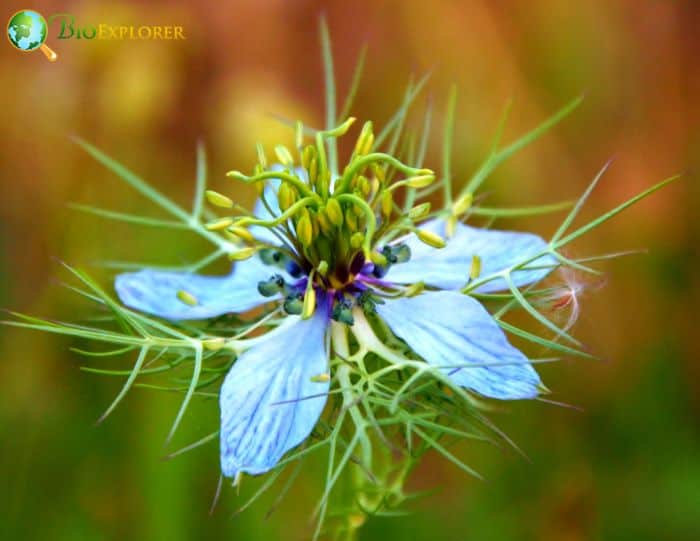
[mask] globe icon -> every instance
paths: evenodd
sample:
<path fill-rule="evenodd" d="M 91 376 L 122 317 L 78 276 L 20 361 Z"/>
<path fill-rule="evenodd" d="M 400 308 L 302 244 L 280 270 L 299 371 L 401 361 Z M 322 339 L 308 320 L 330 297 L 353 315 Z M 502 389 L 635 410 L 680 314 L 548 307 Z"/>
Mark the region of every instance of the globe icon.
<path fill-rule="evenodd" d="M 10 43 L 19 50 L 27 52 L 41 49 L 50 61 L 54 61 L 57 57 L 56 53 L 44 44 L 47 36 L 47 23 L 43 16 L 38 12 L 31 10 L 21 10 L 12 15 L 7 24 L 7 33 Z"/>

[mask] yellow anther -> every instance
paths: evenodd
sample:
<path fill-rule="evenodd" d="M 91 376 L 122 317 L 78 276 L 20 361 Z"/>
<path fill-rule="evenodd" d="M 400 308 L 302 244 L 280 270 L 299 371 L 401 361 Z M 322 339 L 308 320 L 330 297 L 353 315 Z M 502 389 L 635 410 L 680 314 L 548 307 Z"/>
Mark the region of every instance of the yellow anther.
<path fill-rule="evenodd" d="M 450 215 L 446 221 L 446 238 L 452 238 L 456 230 L 457 218 L 455 215 Z"/>
<path fill-rule="evenodd" d="M 330 221 L 328 216 L 325 212 L 320 213 L 315 216 L 321 231 L 326 235 L 331 235 L 333 231 L 333 225 Z"/>
<path fill-rule="evenodd" d="M 318 383 L 325 382 L 323 383 L 330 381 L 331 377 L 330 374 L 326 373 L 322 373 L 322 374 L 315 375 L 310 378 L 311 382 L 320 382 Z"/>
<path fill-rule="evenodd" d="M 278 200 L 280 208 L 283 212 L 287 210 L 296 200 L 296 189 L 283 181 L 278 190 Z"/>
<path fill-rule="evenodd" d="M 474 280 L 480 276 L 481 272 L 481 259 L 478 255 L 474 254 L 472 258 L 469 277 L 470 277 L 470 280 Z"/>
<path fill-rule="evenodd" d="M 329 220 L 336 226 L 341 226 L 344 220 L 343 217 L 343 211 L 341 206 L 337 199 L 332 198 L 327 201 L 325 209 L 325 213 Z"/>
<path fill-rule="evenodd" d="M 446 244 L 445 240 L 438 235 L 429 231 L 421 229 L 417 229 L 415 232 L 419 239 L 424 243 L 432 247 L 440 249 L 440 248 L 444 248 Z"/>
<path fill-rule="evenodd" d="M 208 202 L 215 206 L 223 208 L 232 208 L 234 204 L 232 200 L 228 197 L 215 191 L 211 190 L 207 190 L 205 193 Z"/>
<path fill-rule="evenodd" d="M 297 223 L 296 228 L 296 233 L 298 239 L 304 247 L 310 246 L 313 240 L 313 226 L 310 217 L 308 213 L 303 214 Z"/>
<path fill-rule="evenodd" d="M 203 347 L 208 350 L 213 351 L 217 351 L 222 349 L 226 344 L 226 339 L 222 337 L 215 338 L 204 340 L 202 342 Z"/>
<path fill-rule="evenodd" d="M 245 180 L 249 177 L 248 176 L 239 171 L 235 170 L 233 170 L 226 173 L 226 176 L 235 180 Z"/>
<path fill-rule="evenodd" d="M 382 254 L 378 252 L 371 252 L 370 256 L 370 260 L 375 264 L 383 266 L 387 264 L 387 260 L 385 256 Z"/>
<path fill-rule="evenodd" d="M 209 223 L 205 225 L 205 228 L 210 231 L 216 231 L 226 229 L 234 223 L 234 219 L 227 217 Z"/>
<path fill-rule="evenodd" d="M 183 290 L 179 290 L 176 294 L 177 297 L 180 301 L 189 306 L 197 306 L 198 302 L 197 298 L 189 292 Z"/>
<path fill-rule="evenodd" d="M 467 193 L 458 198 L 453 205 L 452 212 L 455 216 L 459 216 L 465 213 L 471 207 L 473 200 L 473 194 Z"/>
<path fill-rule="evenodd" d="M 403 295 L 407 297 L 412 297 L 422 293 L 425 288 L 425 284 L 421 281 L 413 284 L 404 291 Z"/>
<path fill-rule="evenodd" d="M 352 208 L 348 208 L 345 212 L 345 221 L 346 225 L 351 232 L 357 231 L 358 227 L 358 219 Z"/>
<path fill-rule="evenodd" d="M 267 168 L 267 159 L 265 154 L 263 145 L 261 143 L 257 143 L 256 146 L 256 150 L 258 159 L 258 163 L 264 168 Z"/>
<path fill-rule="evenodd" d="M 319 236 L 320 232 L 320 226 L 318 218 L 320 216 L 315 212 L 311 212 L 310 214 L 309 212 L 310 222 L 312 226 L 312 234 L 314 239 L 315 239 Z"/>
<path fill-rule="evenodd" d="M 386 172 L 384 168 L 378 163 L 374 163 L 371 165 L 371 169 L 376 179 L 379 183 L 383 184 L 386 179 Z"/>
<path fill-rule="evenodd" d="M 345 122 L 333 129 L 325 131 L 326 135 L 334 137 L 339 137 L 345 135 L 349 129 L 356 119 L 355 117 L 349 117 Z"/>
<path fill-rule="evenodd" d="M 303 167 L 308 170 L 310 167 L 311 162 L 316 156 L 316 150 L 315 146 L 311 145 L 307 145 L 303 150 L 301 156 L 301 162 Z"/>
<path fill-rule="evenodd" d="M 314 184 L 316 188 L 317 193 L 323 194 L 327 194 L 329 190 L 330 184 L 330 171 L 325 170 L 319 173 Z"/>
<path fill-rule="evenodd" d="M 239 261 L 248 259 L 254 255 L 258 250 L 256 247 L 247 247 L 228 254 L 229 259 L 233 261 Z"/>
<path fill-rule="evenodd" d="M 424 175 L 420 175 L 408 178 L 404 181 L 405 185 L 412 188 L 423 188 L 428 186 L 435 181 L 435 174 L 426 174 Z"/>
<path fill-rule="evenodd" d="M 327 274 L 329 266 L 327 261 L 325 260 L 321 260 L 317 267 L 317 270 L 320 275 L 325 277 Z"/>
<path fill-rule="evenodd" d="M 408 217 L 412 220 L 418 220 L 424 217 L 429 213 L 431 206 L 431 202 L 424 202 L 410 209 L 408 213 Z"/>
<path fill-rule="evenodd" d="M 254 185 L 258 197 L 262 197 L 264 194 L 265 187 L 265 183 L 263 182 L 255 182 Z"/>
<path fill-rule="evenodd" d="M 366 198 L 368 197 L 372 190 L 372 186 L 367 178 L 363 176 L 360 176 L 357 181 L 357 184 L 363 197 Z"/>
<path fill-rule="evenodd" d="M 353 249 L 358 249 L 363 245 L 365 238 L 364 234 L 360 232 L 356 232 L 351 236 L 350 240 L 350 244 Z"/>
<path fill-rule="evenodd" d="M 297 121 L 295 128 L 295 141 L 297 149 L 301 149 L 303 144 L 304 134 L 304 129 L 302 121 Z"/>
<path fill-rule="evenodd" d="M 363 526 L 366 521 L 365 515 L 359 513 L 355 513 L 348 516 L 348 522 L 350 527 L 350 531 L 354 531 L 358 529 Z"/>
<path fill-rule="evenodd" d="M 278 160 L 283 165 L 287 167 L 293 166 L 294 162 L 293 158 L 289 150 L 283 145 L 277 145 L 274 150 Z"/>
<path fill-rule="evenodd" d="M 393 209 L 393 201 L 392 194 L 388 189 L 382 193 L 381 200 L 381 213 L 383 218 L 387 219 L 391 216 Z"/>
<path fill-rule="evenodd" d="M 314 155 L 310 160 L 309 165 L 307 169 L 308 171 L 309 181 L 310 185 L 315 185 L 318 174 L 318 158 Z"/>
<path fill-rule="evenodd" d="M 367 154 L 370 152 L 374 142 L 374 135 L 372 129 L 372 121 L 368 121 L 364 124 L 355 146 L 355 152 L 356 156 L 362 156 Z"/>
<path fill-rule="evenodd" d="M 224 231 L 233 235 L 237 238 L 243 240 L 247 242 L 255 242 L 255 238 L 251 232 L 247 228 L 236 226 L 232 226 Z"/>
<path fill-rule="evenodd" d="M 309 280 L 309 286 L 308 286 L 304 296 L 303 306 L 301 315 L 302 319 L 306 319 L 310 318 L 313 314 L 315 310 L 316 304 L 316 294 L 315 289 L 310 285 L 312 280 Z"/>

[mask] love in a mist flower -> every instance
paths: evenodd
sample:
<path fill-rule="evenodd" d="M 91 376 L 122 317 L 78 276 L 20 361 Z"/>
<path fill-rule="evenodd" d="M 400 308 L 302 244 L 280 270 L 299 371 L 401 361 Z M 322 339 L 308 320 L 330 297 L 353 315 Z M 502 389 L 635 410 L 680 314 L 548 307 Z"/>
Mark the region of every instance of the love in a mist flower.
<path fill-rule="evenodd" d="M 348 164 L 340 176 L 328 168 L 324 138 L 345 134 L 352 120 L 318 138 L 317 144 L 299 145 L 300 164 L 295 164 L 289 151 L 279 146 L 276 156 L 285 164 L 268 167 L 262 157 L 252 177 L 233 171 L 230 177 L 259 186 L 261 196 L 252 214 L 221 219 L 209 224 L 212 230 L 222 230 L 239 246 L 230 256 L 236 260 L 230 275 L 216 277 L 180 272 L 145 270 L 118 275 L 115 286 L 121 301 L 131 308 L 170 320 L 206 319 L 272 305 L 272 313 L 280 314 L 277 328 L 239 343 L 240 354 L 226 376 L 220 391 L 221 424 L 220 435 L 221 468 L 225 477 L 263 473 L 273 469 L 285 453 L 309 437 L 323 411 L 334 375 L 329 362 L 347 349 L 348 330 L 359 345 L 367 341 L 372 325 L 384 326 L 410 350 L 412 356 L 437 368 L 454 384 L 484 397 L 505 400 L 534 398 L 544 389 L 537 373 L 524 354 L 510 344 L 499 325 L 473 294 L 486 294 L 537 283 L 559 264 L 547 251 L 547 243 L 537 235 L 469 227 L 460 221 L 469 211 L 472 196 L 464 194 L 447 211 L 430 214 L 426 203 L 402 211 L 395 201 L 398 191 L 428 187 L 436 178 L 431 170 L 407 166 L 392 156 L 370 150 L 373 136 L 371 122 L 364 125 Z M 234 202 L 220 193 L 209 191 L 206 196 L 213 205 L 232 209 Z M 403 173 L 401 179 L 392 179 L 391 172 Z"/>
<path fill-rule="evenodd" d="M 219 438 L 222 473 L 238 482 L 244 473 L 255 475 L 274 470 L 250 501 L 266 491 L 289 463 L 326 448 L 325 487 L 316 509 L 316 540 L 321 534 L 333 489 L 351 462 L 352 493 L 334 514 L 336 535 L 349 539 L 369 515 L 399 509 L 409 497 L 404 482 L 424 454 L 433 449 L 468 474 L 480 476 L 449 449 L 445 439 L 488 439 L 490 434 L 505 437 L 483 413 L 483 398 L 502 400 L 534 399 L 545 390 L 531 360 L 509 343 L 504 331 L 559 355 L 591 357 L 568 332 L 579 311 L 580 281 L 552 287 L 537 286 L 555 267 L 594 276 L 601 272 L 589 265 L 616 254 L 573 259 L 563 253 L 565 247 L 676 178 L 668 178 L 584 224 L 572 226 L 607 165 L 575 204 L 569 202 L 518 208 L 485 207 L 475 195 L 496 167 L 572 112 L 582 101 L 577 97 L 537 127 L 502 147 L 503 119 L 486 159 L 458 191 L 452 189 L 451 158 L 456 92 L 451 93 L 446 116 L 440 177 L 424 167 L 433 109 L 427 107 L 419 134 L 407 125 L 408 111 L 427 79 L 409 84 L 401 106 L 375 137 L 371 121 L 364 123 L 344 169 L 339 170 L 337 139 L 347 133 L 354 119 L 337 114 L 330 38 L 324 21 L 320 22 L 326 96 L 325 130 L 314 130 L 297 123 L 295 153 L 283 146 L 275 147 L 276 165 L 270 165 L 261 145 L 252 175 L 231 171 L 229 177 L 258 188 L 259 200 L 251 213 L 221 193 L 206 190 L 206 158 L 199 148 L 195 196 L 188 210 L 86 141 L 77 141 L 93 157 L 170 216 L 166 219 L 80 205 L 75 208 L 109 219 L 199 236 L 215 248 L 201 259 L 169 271 L 150 269 L 118 275 L 115 285 L 121 304 L 82 271 L 67 267 L 80 284 L 70 288 L 105 311 L 95 325 L 60 322 L 18 314 L 8 324 L 85 340 L 98 347 L 74 350 L 90 358 L 134 356 L 130 370 L 89 367 L 94 372 L 127 378 L 101 419 L 111 413 L 137 381 L 178 370 L 190 383 L 148 386 L 183 392 L 183 400 L 166 439 L 170 442 L 195 394 L 220 398 L 221 428 L 172 454 L 176 455 Z M 465 224 L 474 217 L 488 220 L 555 212 L 571 209 L 548 241 L 532 234 L 477 228 Z M 507 321 L 508 313 L 520 308 L 547 330 L 536 334 Z M 235 263 L 227 276 L 205 276 L 196 273 L 227 253 Z M 550 309 L 571 311 L 565 325 L 558 325 L 544 314 Z M 361 57 L 343 110 L 350 111 L 363 61 Z M 203 208 L 204 198 L 227 214 L 208 222 L 214 212 Z"/>

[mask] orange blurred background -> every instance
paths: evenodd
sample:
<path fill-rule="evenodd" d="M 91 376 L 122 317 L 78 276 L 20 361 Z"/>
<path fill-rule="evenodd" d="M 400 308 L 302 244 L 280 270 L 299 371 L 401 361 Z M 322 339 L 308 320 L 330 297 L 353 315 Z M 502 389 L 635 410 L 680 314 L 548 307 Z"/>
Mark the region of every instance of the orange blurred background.
<path fill-rule="evenodd" d="M 253 2 L 34 2 L 31 8 L 47 15 L 66 11 L 85 24 L 182 25 L 185 41 L 116 41 L 58 40 L 53 26 L 47 42 L 60 56 L 57 63 L 1 45 L 0 90 L 2 190 L 0 201 L 0 307 L 76 322 L 90 315 L 89 307 L 59 286 L 66 277 L 54 257 L 85 269 L 108 287 L 113 273 L 98 262 L 180 263 L 202 253 L 198 240 L 81 215 L 66 205 L 74 201 L 129 212 L 153 212 L 148 203 L 89 158 L 68 137 L 82 136 L 183 204 L 192 196 L 196 141 L 207 143 L 211 186 L 231 194 L 225 171 L 251 169 L 256 145 L 292 141 L 292 132 L 273 118 L 274 114 L 322 125 L 323 91 L 318 32 L 319 15 L 325 12 L 331 30 L 340 95 L 348 88 L 358 51 L 365 42 L 370 52 L 352 115 L 382 124 L 399 104 L 410 76 L 433 72 L 419 109 L 431 98 L 435 105 L 435 129 L 426 166 L 439 168 L 442 116 L 450 83 L 459 85 L 453 168 L 457 179 L 467 179 L 485 157 L 505 102 L 515 100 L 504 138 L 511 141 L 583 91 L 587 99 L 571 117 L 497 170 L 484 187 L 490 204 L 530 205 L 576 198 L 608 158 L 616 159 L 582 214 L 590 219 L 673 173 L 684 172 L 682 179 L 577 242 L 571 252 L 577 256 L 633 249 L 649 251 L 605 263 L 606 285 L 586 293 L 576 333 L 603 361 L 566 360 L 540 370 L 555 399 L 583 407 L 581 412 L 535 403 L 516 403 L 494 419 L 525 450 L 531 463 L 511 451 L 473 443 L 460 449 L 467 461 L 488 478 L 485 483 L 469 478 L 439 457 L 430 457 L 415 475 L 415 488 L 440 487 L 438 492 L 412 504 L 413 513 L 405 518 L 370 520 L 359 538 L 534 540 L 691 540 L 700 539 L 700 366 L 695 317 L 700 302 L 697 170 L 700 165 L 700 12 L 696 1 L 565 2 L 550 0 L 517 1 Z M 0 521 L 8 539 L 305 539 L 319 486 L 313 471 L 306 472 L 273 516 L 264 519 L 271 501 L 264 501 L 232 520 L 230 515 L 243 499 L 227 489 L 213 516 L 207 515 L 218 477 L 218 451 L 215 443 L 164 463 L 163 442 L 180 397 L 137 389 L 98 429 L 92 426 L 121 383 L 81 372 L 69 339 L 0 327 L 0 426 L 4 485 L 0 493 Z M 216 428 L 216 403 L 205 401 L 191 410 L 175 446 L 185 445 Z M 550 236 L 562 215 L 498 223 Z M 3 5 L 5 16 L 29 6 L 12 1 Z M 255 194 L 242 190 L 233 195 L 250 204 Z"/>

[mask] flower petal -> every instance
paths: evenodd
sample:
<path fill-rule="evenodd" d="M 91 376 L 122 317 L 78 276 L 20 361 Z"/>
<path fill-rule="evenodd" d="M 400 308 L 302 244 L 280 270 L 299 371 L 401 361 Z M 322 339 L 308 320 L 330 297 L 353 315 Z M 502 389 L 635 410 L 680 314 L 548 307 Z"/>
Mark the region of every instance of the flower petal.
<path fill-rule="evenodd" d="M 115 278 L 115 288 L 120 299 L 125 305 L 137 310 L 172 320 L 184 320 L 205 319 L 231 312 L 242 312 L 269 301 L 258 292 L 257 283 L 280 271 L 273 267 L 265 265 L 257 256 L 250 259 L 236 263 L 231 273 L 226 276 L 205 276 L 181 272 L 146 270 L 120 274 Z M 180 291 L 193 298 L 189 303 L 182 300 Z"/>
<path fill-rule="evenodd" d="M 328 357 L 325 345 L 325 332 L 328 325 L 328 313 L 320 305 L 311 319 L 302 320 L 295 316 L 289 316 L 291 322 L 270 332 L 257 344 L 240 356 L 227 375 L 220 392 L 221 419 L 220 443 L 222 472 L 225 476 L 234 477 L 240 472 L 259 474 L 272 469 L 284 454 L 307 438 L 321 415 L 329 388 L 329 382 L 315 382 L 312 378 L 328 371 Z"/>
<path fill-rule="evenodd" d="M 377 311 L 395 334 L 402 339 L 429 364 L 441 367 L 457 385 L 463 386 L 484 396 L 500 399 L 519 399 L 536 397 L 541 383 L 540 378 L 526 357 L 509 343 L 505 335 L 496 322 L 480 303 L 473 298 L 456 292 L 444 291 L 427 293 L 415 297 L 390 300 L 376 306 Z"/>
<path fill-rule="evenodd" d="M 437 249 L 430 247 L 423 243 L 413 234 L 402 241 L 410 247 L 412 255 L 408 262 L 392 266 L 386 276 L 386 280 L 398 283 L 413 283 L 422 281 L 429 285 L 445 289 L 458 289 L 464 287 L 467 283 L 474 255 L 479 256 L 481 263 L 480 277 L 486 277 L 529 259 L 547 248 L 547 244 L 542 238 L 533 234 L 475 228 L 458 223 L 453 237 L 448 240 L 445 248 Z M 526 269 L 513 271 L 511 275 L 514 284 L 519 287 L 540 281 L 559 264 L 552 255 L 545 255 L 528 264 Z M 509 288 L 503 278 L 496 278 L 478 287 L 475 292 L 486 293 Z M 421 229 L 425 229 L 446 238 L 444 219 L 433 219 L 421 225 Z"/>

